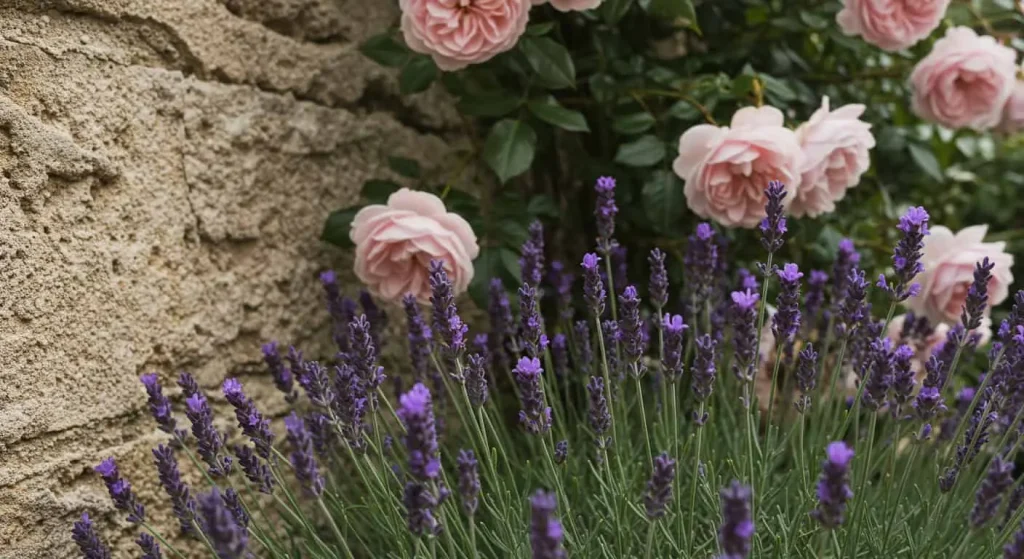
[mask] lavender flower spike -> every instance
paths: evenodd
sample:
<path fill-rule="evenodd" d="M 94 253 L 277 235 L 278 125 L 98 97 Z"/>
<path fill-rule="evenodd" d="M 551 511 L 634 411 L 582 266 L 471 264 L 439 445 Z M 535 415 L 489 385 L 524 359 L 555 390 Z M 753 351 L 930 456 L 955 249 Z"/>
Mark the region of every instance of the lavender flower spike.
<path fill-rule="evenodd" d="M 708 333 L 696 339 L 697 351 L 692 370 L 692 389 L 697 401 L 702 402 L 712 394 L 716 374 L 715 353 L 717 343 Z M 706 419 L 706 411 L 704 417 L 694 417 L 701 426 Z"/>
<path fill-rule="evenodd" d="M 471 405 L 477 408 L 482 407 L 486 402 L 488 398 L 488 381 L 486 373 L 486 359 L 482 356 L 478 354 L 473 354 L 468 357 L 465 375 L 465 379 L 467 394 Z"/>
<path fill-rule="evenodd" d="M 805 298 L 805 328 L 813 329 L 820 324 L 820 318 L 819 313 L 823 307 L 825 298 L 825 288 L 829 278 L 828 274 L 819 270 L 811 270 L 809 274 L 808 282 L 808 289 Z"/>
<path fill-rule="evenodd" d="M 249 446 L 236 446 L 235 453 L 240 468 L 249 481 L 255 485 L 259 491 L 265 494 L 271 494 L 275 481 L 269 466 L 260 460 Z"/>
<path fill-rule="evenodd" d="M 609 439 L 603 436 L 611 426 L 611 418 L 605 393 L 605 385 L 603 379 L 597 376 L 592 376 L 586 387 L 589 395 L 588 418 L 589 425 L 596 437 L 595 441 L 598 449 L 603 449 L 607 447 Z"/>
<path fill-rule="evenodd" d="M 903 344 L 894 351 L 892 359 L 892 369 L 893 373 L 892 384 L 892 397 L 894 405 L 893 413 L 898 416 L 898 411 L 908 402 L 913 395 L 916 386 L 915 373 L 912 368 L 912 360 L 914 356 L 914 351 L 910 346 Z"/>
<path fill-rule="evenodd" d="M 598 235 L 598 246 L 601 253 L 608 256 L 613 243 L 612 239 L 614 235 L 615 219 L 618 209 L 615 203 L 615 196 L 616 180 L 611 177 L 600 177 L 595 185 L 596 198 L 595 213 Z"/>
<path fill-rule="evenodd" d="M 171 404 L 168 398 L 164 395 L 156 373 L 149 373 L 141 376 L 140 379 L 145 387 L 148 397 L 148 405 L 153 416 L 161 431 L 172 435 L 181 440 L 184 440 L 187 431 L 177 429 L 177 424 L 172 412 Z"/>
<path fill-rule="evenodd" d="M 122 478 L 114 458 L 107 458 L 93 469 L 102 477 L 112 500 L 117 509 L 128 513 L 128 521 L 137 524 L 143 523 L 145 519 L 145 511 L 143 505 L 139 503 L 136 495 L 132 489 L 130 483 Z"/>
<path fill-rule="evenodd" d="M 418 383 L 409 391 L 401 396 L 399 409 L 397 413 L 406 430 L 404 441 L 408 454 L 410 476 L 419 481 L 429 481 L 437 478 L 441 467 L 438 450 L 435 420 L 430 392 L 422 383 Z"/>
<path fill-rule="evenodd" d="M 538 358 L 522 357 L 519 361 L 513 372 L 520 391 L 523 407 L 519 414 L 519 420 L 529 433 L 538 434 L 547 432 L 551 425 L 551 408 L 544 405 L 544 396 L 542 388 L 542 378 L 543 371 Z"/>
<path fill-rule="evenodd" d="M 695 233 L 688 238 L 684 260 L 684 266 L 688 273 L 688 280 L 685 285 L 688 306 L 700 308 L 700 303 L 710 294 L 719 257 L 717 244 L 715 240 L 715 233 L 710 224 L 701 222 L 697 225 Z M 696 308 L 691 308 L 689 317 L 695 316 Z"/>
<path fill-rule="evenodd" d="M 530 357 L 540 356 L 542 331 L 542 321 L 539 311 L 536 288 L 525 282 L 519 289 L 521 323 L 520 328 L 524 353 Z"/>
<path fill-rule="evenodd" d="M 178 463 L 172 448 L 164 445 L 160 445 L 152 450 L 159 477 L 159 482 L 168 496 L 172 505 L 172 511 L 178 521 L 182 534 L 193 534 L 196 528 L 195 524 L 196 506 L 195 501 L 191 498 L 189 488 L 181 479 Z"/>
<path fill-rule="evenodd" d="M 732 303 L 729 310 L 729 320 L 733 326 L 734 336 L 735 356 L 732 366 L 734 375 L 742 382 L 752 382 L 754 375 L 754 362 L 758 349 L 757 328 L 756 324 L 758 295 L 748 288 L 746 291 L 735 291 L 731 293 Z"/>
<path fill-rule="evenodd" d="M 669 281 L 667 271 L 665 267 L 665 262 L 666 254 L 659 249 L 656 248 L 651 251 L 648 261 L 650 266 L 650 271 L 649 290 L 651 303 L 658 309 L 664 308 L 668 302 L 669 292 Z"/>
<path fill-rule="evenodd" d="M 575 280 L 575 276 L 566 270 L 565 264 L 562 261 L 556 260 L 551 263 L 549 275 L 549 280 L 555 289 L 556 306 L 558 310 L 558 315 L 561 320 L 570 320 L 573 318 L 574 310 L 572 306 L 573 298 L 572 290 Z"/>
<path fill-rule="evenodd" d="M 488 339 L 493 372 L 510 370 L 508 343 L 511 330 L 515 329 L 510 304 L 503 284 L 500 278 L 492 278 L 489 287 L 489 294 L 488 311 L 490 320 L 491 332 Z"/>
<path fill-rule="evenodd" d="M 625 356 L 629 364 L 629 369 L 635 377 L 640 377 L 643 373 L 645 368 L 641 360 L 644 352 L 643 327 L 640 315 L 640 299 L 634 286 L 627 286 L 619 297 L 620 330 L 622 337 L 622 343 Z"/>
<path fill-rule="evenodd" d="M 294 401 L 296 395 L 294 387 L 294 378 L 293 371 L 285 367 L 283 363 L 278 349 L 278 345 L 276 341 L 270 341 L 261 347 L 264 360 L 272 375 L 275 385 L 290 401 Z"/>
<path fill-rule="evenodd" d="M 410 360 L 414 377 L 418 381 L 427 378 L 430 358 L 431 331 L 422 318 L 416 298 L 410 294 L 403 296 L 403 305 L 407 320 L 407 335 Z"/>
<path fill-rule="evenodd" d="M 976 494 L 974 506 L 970 514 L 970 523 L 972 528 L 978 529 L 984 526 L 997 512 L 1003 499 L 1003 494 L 1014 484 L 1013 472 L 1015 464 L 1011 461 L 1005 461 L 998 455 L 992 459 L 986 476 Z"/>
<path fill-rule="evenodd" d="M 238 524 L 234 516 L 225 504 L 218 489 L 214 488 L 211 492 L 199 497 L 199 506 L 204 534 L 216 552 L 218 559 L 242 559 L 246 557 L 246 548 L 248 544 L 248 534 L 246 529 Z"/>
<path fill-rule="evenodd" d="M 833 280 L 832 293 L 831 291 L 832 313 L 838 312 L 840 305 L 846 296 L 848 278 L 850 277 L 850 273 L 856 269 L 860 261 L 860 255 L 856 250 L 853 241 L 849 239 L 843 239 L 838 244 L 837 254 L 833 264 L 831 276 Z"/>
<path fill-rule="evenodd" d="M 780 249 L 784 241 L 784 237 L 787 230 L 786 219 L 783 214 L 784 210 L 783 201 L 787 194 L 784 183 L 778 181 L 770 181 L 765 193 L 766 199 L 766 216 L 761 222 L 759 228 L 761 232 L 761 243 L 769 253 L 774 253 Z"/>
<path fill-rule="evenodd" d="M 755 526 L 751 516 L 750 502 L 752 493 L 750 487 L 744 485 L 734 479 L 729 487 L 723 488 L 720 492 L 723 522 L 718 533 L 719 544 L 722 554 L 718 559 L 745 559 L 751 554 L 751 540 L 755 532 Z"/>
<path fill-rule="evenodd" d="M 672 499 L 672 487 L 676 474 L 676 461 L 670 458 L 666 451 L 655 457 L 652 476 L 647 483 L 646 490 L 643 498 L 647 517 L 653 520 L 664 516 L 668 502 Z"/>
<path fill-rule="evenodd" d="M 919 293 L 920 285 L 912 282 L 917 275 L 924 271 L 924 266 L 921 262 L 924 239 L 929 233 L 928 227 L 929 215 L 923 207 L 911 207 L 900 219 L 897 228 L 902 232 L 902 236 L 896 247 L 892 258 L 894 273 L 894 282 L 891 286 L 886 280 L 884 275 L 880 275 L 877 285 L 889 293 L 894 301 L 901 302 Z"/>
<path fill-rule="evenodd" d="M 143 553 L 140 559 L 161 559 L 162 557 L 161 550 L 154 537 L 147 533 L 141 533 L 135 541 L 142 551 Z"/>
<path fill-rule="evenodd" d="M 799 308 L 800 298 L 800 280 L 803 276 L 796 264 L 788 263 L 777 273 L 782 287 L 777 299 L 777 311 L 773 317 L 772 329 L 777 344 L 790 343 L 799 329 L 801 316 Z"/>
<path fill-rule="evenodd" d="M 681 315 L 671 315 L 666 313 L 663 317 L 662 326 L 664 333 L 664 342 L 665 346 L 664 357 L 662 364 L 665 376 L 669 382 L 677 382 L 683 375 L 683 339 L 688 328 Z"/>
<path fill-rule="evenodd" d="M 522 244 L 520 261 L 523 282 L 528 284 L 538 289 L 544 275 L 545 260 L 544 255 L 544 234 L 543 225 L 538 221 L 534 221 L 530 225 L 528 230 L 529 234 L 528 239 Z"/>
<path fill-rule="evenodd" d="M 204 394 L 196 393 L 186 400 L 186 414 L 192 425 L 192 433 L 198 444 L 198 452 L 200 456 L 209 467 L 210 476 L 226 476 L 230 473 L 232 461 L 230 457 L 220 455 L 224 445 L 223 435 L 213 426 L 213 413 Z"/>
<path fill-rule="evenodd" d="M 228 401 L 234 408 L 236 418 L 243 433 L 251 439 L 259 455 L 265 460 L 269 460 L 274 439 L 274 434 L 270 427 L 270 423 L 257 408 L 253 401 L 244 394 L 241 383 L 236 379 L 230 378 L 225 380 L 222 386 L 223 393 Z"/>
<path fill-rule="evenodd" d="M 855 453 L 844 441 L 837 441 L 829 444 L 826 451 L 826 458 L 822 463 L 822 472 L 817 487 L 818 507 L 811 512 L 811 516 L 827 529 L 834 529 L 843 523 L 846 504 L 853 497 L 853 493 L 849 486 L 850 476 L 849 466 Z"/>
<path fill-rule="evenodd" d="M 111 554 L 109 549 L 100 539 L 96 532 L 92 521 L 89 517 L 88 513 L 83 513 L 80 520 L 75 522 L 72 532 L 72 538 L 79 548 L 82 555 L 83 559 L 111 559 Z"/>
<path fill-rule="evenodd" d="M 530 500 L 531 506 L 530 540 L 533 559 L 564 559 L 568 556 L 562 546 L 563 529 L 561 524 L 554 515 L 557 504 L 557 500 L 554 493 L 548 493 L 539 489 Z"/>
<path fill-rule="evenodd" d="M 478 468 L 478 463 L 472 450 L 460 450 L 457 460 L 457 464 L 459 473 L 458 482 L 458 487 L 464 509 L 469 516 L 473 516 L 477 510 L 478 506 L 478 497 L 481 489 Z"/>
<path fill-rule="evenodd" d="M 592 253 L 588 253 L 584 255 L 582 263 L 584 282 L 584 298 L 590 310 L 595 317 L 599 317 L 604 313 L 606 293 L 602 282 L 599 267 L 600 257 Z"/>
<path fill-rule="evenodd" d="M 989 298 L 988 293 L 988 286 L 992 277 L 991 273 L 996 264 L 987 257 L 976 264 L 973 281 L 968 291 L 961 314 L 961 322 L 967 330 L 973 330 L 980 327 L 985 313 L 988 309 Z"/>
<path fill-rule="evenodd" d="M 818 370 L 817 362 L 818 356 L 814 349 L 812 344 L 808 343 L 804 349 L 799 353 L 796 369 L 794 375 L 798 387 L 801 393 L 801 397 L 795 404 L 797 410 L 802 413 L 809 409 L 811 404 L 811 399 L 810 395 L 816 385 Z"/>
<path fill-rule="evenodd" d="M 324 489 L 324 480 L 319 471 L 319 467 L 314 454 L 312 440 L 304 422 L 296 413 L 292 412 L 285 420 L 285 424 L 287 431 L 287 437 L 292 449 L 290 456 L 292 468 L 303 490 L 314 496 L 320 496 Z"/>
<path fill-rule="evenodd" d="M 1011 541 L 1005 545 L 1003 549 L 1004 555 L 1003 554 L 1004 559 L 1024 559 L 1024 523 L 1022 523 L 1019 529 L 1015 532 Z"/>

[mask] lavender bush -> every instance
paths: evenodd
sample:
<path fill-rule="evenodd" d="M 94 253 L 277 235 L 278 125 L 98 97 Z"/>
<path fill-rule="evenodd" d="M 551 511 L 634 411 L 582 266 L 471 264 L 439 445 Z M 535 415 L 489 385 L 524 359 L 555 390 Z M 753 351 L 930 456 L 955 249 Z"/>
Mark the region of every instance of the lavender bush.
<path fill-rule="evenodd" d="M 576 288 L 566 265 L 547 275 L 542 230 L 534 228 L 524 253 L 524 280 L 516 306 L 500 281 L 491 282 L 491 330 L 471 337 L 453 298 L 452 283 L 440 262 L 430 266 L 431 310 L 425 314 L 412 296 L 404 300 L 411 379 L 394 393 L 377 356 L 385 337 L 383 312 L 364 294 L 361 307 L 343 296 L 334 274 L 323 276 L 338 354 L 314 361 L 293 348 L 284 359 L 276 342 L 262 346 L 270 377 L 295 409 L 276 430 L 236 378 L 224 382 L 223 395 L 234 411 L 235 434 L 221 432 L 214 422 L 210 398 L 188 374 L 181 378 L 190 430 L 183 429 L 155 374 L 141 377 L 156 424 L 167 440 L 153 451 L 181 539 L 158 531 L 112 457 L 96 467 L 120 515 L 141 530 L 138 555 L 145 557 L 402 557 L 586 557 L 989 557 L 1024 558 L 1024 487 L 1014 468 L 1024 429 L 1024 292 L 985 357 L 978 347 L 991 265 L 981 261 L 963 303 L 962 322 L 930 346 L 937 330 L 923 317 L 903 316 L 903 328 L 891 328 L 897 306 L 919 291 L 920 247 L 930 217 L 922 207 L 907 211 L 890 273 L 870 284 L 852 242 L 842 242 L 831 274 L 772 260 L 786 240 L 782 184 L 771 184 L 762 234 L 767 252 L 757 275 L 733 266 L 710 224 L 699 225 L 683 257 L 689 284 L 670 286 L 664 269 L 667 251 L 652 251 L 650 278 L 622 278 L 614 272 L 614 183 L 603 179 L 596 188 L 603 224 L 593 252 L 581 256 Z M 70 533 L 87 559 L 111 556 L 85 515 Z M 970 386 L 969 364 L 988 361 L 978 386 Z M 189 488 L 178 468 L 198 469 L 203 482 Z"/>

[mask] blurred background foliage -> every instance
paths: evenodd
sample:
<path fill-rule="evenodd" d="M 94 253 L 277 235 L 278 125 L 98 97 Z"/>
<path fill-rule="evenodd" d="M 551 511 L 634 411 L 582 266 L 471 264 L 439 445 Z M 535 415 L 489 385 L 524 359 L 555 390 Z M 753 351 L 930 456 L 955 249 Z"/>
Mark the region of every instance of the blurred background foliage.
<path fill-rule="evenodd" d="M 396 28 L 365 42 L 361 52 L 381 64 L 397 69 L 402 93 L 413 95 L 439 82 L 465 117 L 472 142 L 456 167 L 443 169 L 439 176 L 425 176 L 413 159 L 427 154 L 394 154 L 387 162 L 403 181 L 376 180 L 365 183 L 364 203 L 381 203 L 401 185 L 441 194 L 449 208 L 468 218 L 483 245 L 471 293 L 479 303 L 485 296 L 488 277 L 518 280 L 518 252 L 531 221 L 539 218 L 549 226 L 549 253 L 575 265 L 594 240 L 592 185 L 601 174 L 617 177 L 620 214 L 617 235 L 626 247 L 634 279 L 646 276 L 646 253 L 656 245 L 670 253 L 675 280 L 680 279 L 684 241 L 699 220 L 686 207 L 680 179 L 670 170 L 682 132 L 704 122 L 727 125 L 737 108 L 765 103 L 783 110 L 792 129 L 810 117 L 827 95 L 833 107 L 862 102 L 877 141 L 870 170 L 830 216 L 790 220 L 790 239 L 782 256 L 806 268 L 827 268 L 841 237 L 853 237 L 864 256 L 863 265 L 875 273 L 888 265 L 898 217 L 908 205 L 925 205 L 935 223 L 957 230 L 970 224 L 990 224 L 988 240 L 1005 240 L 1016 257 L 1015 276 L 1024 278 L 1024 135 L 1009 137 L 963 130 L 951 131 L 922 121 L 911 113 L 907 76 L 949 26 L 966 25 L 1024 52 L 1024 17 L 1012 0 L 953 1 L 939 30 L 910 49 L 889 54 L 857 38 L 844 36 L 834 20 L 841 2 L 813 0 L 605 0 L 596 11 L 561 13 L 546 4 L 532 8 L 528 30 L 513 50 L 455 73 L 441 73 L 429 57 L 409 52 Z M 725 230 L 738 266 L 762 255 L 752 230 Z M 325 226 L 324 239 L 345 247 L 348 243 L 348 225 L 358 206 L 335 211 Z M 475 175 L 466 169 L 481 161 L 495 173 L 493 182 L 468 185 Z"/>

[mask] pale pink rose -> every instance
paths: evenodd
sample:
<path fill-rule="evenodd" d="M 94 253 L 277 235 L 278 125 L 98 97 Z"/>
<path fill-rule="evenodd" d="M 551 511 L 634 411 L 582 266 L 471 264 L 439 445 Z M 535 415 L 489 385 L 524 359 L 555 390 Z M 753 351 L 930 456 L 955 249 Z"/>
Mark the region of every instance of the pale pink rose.
<path fill-rule="evenodd" d="M 845 35 L 861 35 L 865 41 L 886 50 L 893 51 L 909 47 L 932 33 L 939 25 L 951 0 L 843 0 L 844 7 L 837 15 L 837 22 Z"/>
<path fill-rule="evenodd" d="M 1018 80 L 1015 84 L 1013 91 L 1003 110 L 1002 120 L 998 128 L 999 131 L 1006 134 L 1013 134 L 1024 130 L 1024 80 Z"/>
<path fill-rule="evenodd" d="M 991 36 L 979 36 L 969 27 L 950 28 L 944 37 L 935 43 L 931 52 L 916 65 L 909 79 L 913 90 L 912 108 L 918 116 L 953 129 L 967 127 L 977 130 L 991 129 L 999 124 L 1006 104 L 1014 88 L 1016 71 L 1015 50 L 997 43 Z"/>
<path fill-rule="evenodd" d="M 987 256 L 995 265 L 988 288 L 989 307 L 997 305 L 1006 299 L 1013 279 L 1011 270 L 1014 260 L 1013 256 L 1005 252 L 1005 242 L 984 243 L 988 225 L 979 225 L 965 228 L 955 234 L 946 227 L 936 226 L 930 229 L 931 233 L 925 239 L 921 262 L 925 270 L 913 280 L 921 285 L 920 294 L 907 300 L 906 306 L 919 316 L 925 316 L 934 324 L 942 323 L 955 324 L 959 319 L 973 276 L 975 264 Z"/>
<path fill-rule="evenodd" d="M 822 100 L 822 106 L 803 124 L 795 132 L 803 151 L 800 188 L 789 211 L 796 217 L 808 216 L 813 217 L 834 211 L 836 203 L 844 197 L 848 189 L 857 185 L 862 175 L 870 166 L 869 150 L 875 146 L 875 139 L 870 130 L 871 125 L 858 119 L 866 109 L 864 105 L 847 105 L 830 112 L 828 97 Z"/>
<path fill-rule="evenodd" d="M 402 13 L 401 28 L 406 42 L 413 51 L 431 55 L 438 67 L 446 71 L 452 71 L 485 61 L 500 53 L 511 49 L 526 29 L 531 0 L 399 0 Z"/>
<path fill-rule="evenodd" d="M 582 11 L 599 7 L 603 0 L 532 0 L 533 5 L 537 5 L 549 3 L 556 9 L 563 12 L 574 11 Z"/>
<path fill-rule="evenodd" d="M 688 129 L 680 139 L 678 156 L 673 164 L 673 171 L 685 181 L 684 194 L 689 208 L 700 217 L 712 219 L 728 227 L 755 227 L 765 215 L 765 191 L 770 180 L 779 180 L 786 184 L 789 194 L 783 202 L 787 207 L 799 191 L 802 151 L 793 131 L 783 127 L 784 117 L 778 109 L 767 107 L 747 107 L 735 112 L 730 127 L 699 125 Z"/>
<path fill-rule="evenodd" d="M 390 196 L 386 205 L 368 205 L 357 213 L 351 224 L 350 237 L 356 246 L 354 270 L 357 276 L 373 293 L 393 302 L 409 292 L 422 302 L 428 302 L 430 295 L 428 268 L 431 260 L 442 260 L 456 295 L 465 292 L 474 274 L 473 260 L 480 253 L 477 239 L 470 225 L 459 215 L 448 212 L 443 202 L 435 195 L 403 188 Z"/>

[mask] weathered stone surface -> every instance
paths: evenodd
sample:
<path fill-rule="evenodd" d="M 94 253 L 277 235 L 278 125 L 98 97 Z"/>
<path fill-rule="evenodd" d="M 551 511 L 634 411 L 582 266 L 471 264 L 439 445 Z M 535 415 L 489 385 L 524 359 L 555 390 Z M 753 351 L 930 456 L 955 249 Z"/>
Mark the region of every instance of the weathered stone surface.
<path fill-rule="evenodd" d="M 192 371 L 211 392 L 227 375 L 241 375 L 251 389 L 272 394 L 260 365 L 259 343 L 272 338 L 301 343 L 313 353 L 327 348 L 316 273 L 326 267 L 349 269 L 345 254 L 322 246 L 317 237 L 328 211 L 354 202 L 363 180 L 388 173 L 380 166 L 386 154 L 397 152 L 435 162 L 450 149 L 454 117 L 435 91 L 407 101 L 397 95 L 393 77 L 360 56 L 355 45 L 395 21 L 397 8 L 384 0 L 9 0 L 0 7 L 0 511 L 0 558 L 21 559 L 71 557 L 70 524 L 85 508 L 94 512 L 121 556 L 127 556 L 132 532 L 116 515 L 91 467 L 106 455 L 117 455 L 159 523 L 168 517 L 158 502 L 149 449 L 161 439 L 146 415 L 138 374 L 157 370 L 168 384 L 180 369 Z"/>

